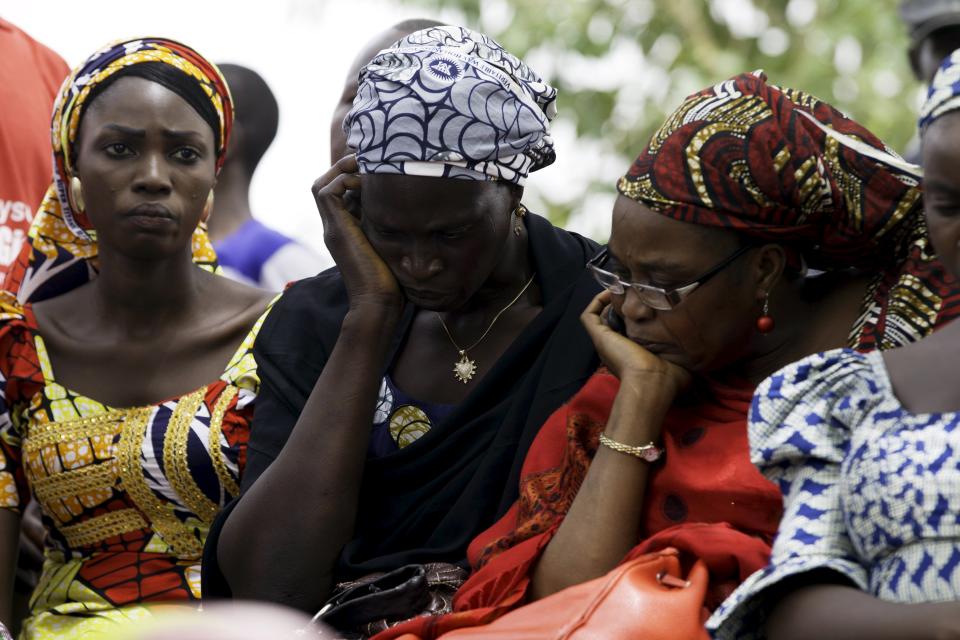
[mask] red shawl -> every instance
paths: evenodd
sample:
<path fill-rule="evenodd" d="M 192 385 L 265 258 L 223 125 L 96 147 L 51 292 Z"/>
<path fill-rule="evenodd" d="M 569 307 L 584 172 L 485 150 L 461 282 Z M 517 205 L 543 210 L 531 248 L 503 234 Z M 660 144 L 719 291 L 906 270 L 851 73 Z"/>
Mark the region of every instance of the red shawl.
<path fill-rule="evenodd" d="M 736 388 L 712 384 L 697 388 L 667 413 L 662 433 L 665 456 L 655 464 L 648 482 L 641 539 L 627 558 L 671 546 L 683 551 L 687 560 L 703 559 L 710 569 L 710 586 L 706 606 L 714 609 L 743 579 L 766 565 L 782 511 L 781 492 L 750 463 L 746 424 L 753 388 L 747 384 Z M 453 629 L 487 623 L 526 601 L 533 566 L 561 523 L 582 482 L 598 446 L 598 436 L 607 422 L 620 381 L 602 369 L 566 404 L 557 410 L 546 422 L 531 446 L 521 472 L 520 498 L 500 520 L 474 540 L 467 551 L 473 573 L 456 594 L 452 615 L 415 618 L 375 636 L 375 640 L 387 640 L 408 633 L 431 639 Z"/>

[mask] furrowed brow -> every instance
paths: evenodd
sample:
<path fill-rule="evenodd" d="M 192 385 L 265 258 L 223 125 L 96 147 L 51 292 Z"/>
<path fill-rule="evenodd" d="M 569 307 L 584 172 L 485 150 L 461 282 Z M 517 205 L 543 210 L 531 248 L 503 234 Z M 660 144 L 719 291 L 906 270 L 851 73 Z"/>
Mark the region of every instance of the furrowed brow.
<path fill-rule="evenodd" d="M 164 137 L 178 139 L 202 139 L 203 136 L 198 131 L 185 131 L 164 129 L 162 133 Z"/>
<path fill-rule="evenodd" d="M 143 130 L 112 123 L 104 126 L 104 129 L 120 133 L 134 137 L 144 138 L 147 133 Z"/>

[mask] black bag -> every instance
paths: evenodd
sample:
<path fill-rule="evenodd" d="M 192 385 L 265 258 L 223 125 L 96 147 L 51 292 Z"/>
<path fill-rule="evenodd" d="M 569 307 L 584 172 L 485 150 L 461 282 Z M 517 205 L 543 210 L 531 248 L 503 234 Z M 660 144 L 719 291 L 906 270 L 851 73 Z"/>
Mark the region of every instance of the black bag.
<path fill-rule="evenodd" d="M 467 572 L 461 567 L 445 563 L 431 563 L 425 565 L 411 564 L 387 573 L 372 574 L 358 580 L 337 585 L 333 595 L 314 617 L 314 622 L 321 622 L 333 628 L 346 640 L 357 640 L 370 637 L 398 623 L 419 615 L 439 615 L 451 612 L 453 595 L 467 577 Z"/>

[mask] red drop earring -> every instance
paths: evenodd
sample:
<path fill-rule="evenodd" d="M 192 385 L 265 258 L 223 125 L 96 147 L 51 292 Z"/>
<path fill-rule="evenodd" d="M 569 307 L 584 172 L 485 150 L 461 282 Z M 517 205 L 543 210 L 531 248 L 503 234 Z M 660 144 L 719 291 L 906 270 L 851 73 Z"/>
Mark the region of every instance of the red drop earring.
<path fill-rule="evenodd" d="M 762 334 L 768 334 L 773 331 L 775 324 L 774 319 L 769 314 L 769 293 L 767 293 L 765 297 L 761 316 L 757 318 L 756 324 L 758 332 Z"/>

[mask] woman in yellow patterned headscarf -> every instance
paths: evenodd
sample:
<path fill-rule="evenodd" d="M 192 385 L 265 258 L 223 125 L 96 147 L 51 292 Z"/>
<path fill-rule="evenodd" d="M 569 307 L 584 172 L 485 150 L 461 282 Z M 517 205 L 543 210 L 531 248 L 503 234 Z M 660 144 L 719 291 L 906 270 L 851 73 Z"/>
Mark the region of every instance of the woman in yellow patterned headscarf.
<path fill-rule="evenodd" d="M 5 289 L 17 294 L 21 302 L 36 301 L 57 295 L 87 280 L 97 269 L 97 250 L 96 235 L 86 214 L 72 198 L 71 182 L 75 177 L 74 157 L 79 125 L 86 108 L 110 83 L 115 74 L 134 65 L 151 62 L 169 65 L 182 71 L 196 82 L 209 100 L 196 102 L 196 107 L 202 109 L 215 134 L 217 173 L 222 166 L 233 121 L 233 104 L 225 81 L 217 68 L 188 47 L 170 40 L 145 38 L 110 45 L 94 54 L 66 79 L 54 108 L 52 127 L 52 138 L 54 165 L 53 179 L 29 234 L 29 239 L 4 283 Z M 201 224 L 194 234 L 194 261 L 208 270 L 216 269 L 216 259 L 205 230 L 205 224 Z"/>
<path fill-rule="evenodd" d="M 168 40 L 149 38 L 118 43 L 95 53 L 64 82 L 53 116 L 54 178 L 23 252 L 0 297 L 0 568 L 12 571 L 20 512 L 31 498 L 39 501 L 46 531 L 44 568 L 20 636 L 28 639 L 96 637 L 119 621 L 148 615 L 145 604 L 194 603 L 199 599 L 200 556 L 209 526 L 221 507 L 237 493 L 259 379 L 250 350 L 270 303 L 265 293 L 214 275 L 215 259 L 203 228 L 230 132 L 232 110 L 229 92 L 218 70 L 187 46 Z M 0 621 L 10 624 L 8 592 L 0 586 Z"/>

